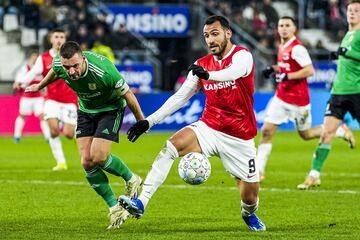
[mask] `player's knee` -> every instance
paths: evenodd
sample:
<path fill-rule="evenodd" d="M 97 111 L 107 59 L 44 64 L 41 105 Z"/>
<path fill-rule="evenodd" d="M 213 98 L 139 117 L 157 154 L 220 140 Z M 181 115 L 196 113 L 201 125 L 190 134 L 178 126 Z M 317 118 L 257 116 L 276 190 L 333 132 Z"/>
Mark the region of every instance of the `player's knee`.
<path fill-rule="evenodd" d="M 320 141 L 323 143 L 329 143 L 335 136 L 335 131 L 331 131 L 324 129 L 321 136 Z"/>
<path fill-rule="evenodd" d="M 106 151 L 102 151 L 100 150 L 90 154 L 90 157 L 92 162 L 97 165 L 103 165 L 108 157 L 109 153 Z"/>
<path fill-rule="evenodd" d="M 310 136 L 308 132 L 306 131 L 299 131 L 299 136 L 304 140 L 309 140 L 310 138 Z"/>
<path fill-rule="evenodd" d="M 89 170 L 93 168 L 95 166 L 95 162 L 94 164 L 93 162 L 90 155 L 85 155 L 81 157 L 81 163 L 83 167 L 85 170 Z"/>
<path fill-rule="evenodd" d="M 263 140 L 271 140 L 272 136 L 272 131 L 270 129 L 264 128 L 262 130 L 262 136 Z"/>
<path fill-rule="evenodd" d="M 64 136 L 69 139 L 73 139 L 74 137 L 74 132 L 70 132 L 68 133 L 64 133 Z"/>
<path fill-rule="evenodd" d="M 55 138 L 59 136 L 60 134 L 60 133 L 59 129 L 55 128 L 50 128 L 50 132 L 51 138 Z"/>

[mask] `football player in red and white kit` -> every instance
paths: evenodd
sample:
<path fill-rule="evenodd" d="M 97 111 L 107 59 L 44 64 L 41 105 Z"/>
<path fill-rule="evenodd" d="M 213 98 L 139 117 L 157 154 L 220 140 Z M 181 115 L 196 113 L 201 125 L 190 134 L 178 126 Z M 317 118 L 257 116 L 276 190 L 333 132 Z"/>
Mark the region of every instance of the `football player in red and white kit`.
<path fill-rule="evenodd" d="M 154 162 L 145 180 L 141 194 L 138 199 L 130 199 L 122 195 L 119 200 L 121 205 L 136 217 L 141 217 L 149 201 L 157 189 L 165 180 L 175 159 L 191 152 L 198 152 L 208 156 L 219 156 L 225 168 L 235 179 L 241 195 L 241 211 L 243 219 L 251 230 L 258 231 L 263 231 L 267 229 L 254 212 L 258 209 L 259 173 L 255 163 L 256 151 L 254 141 L 257 131 L 257 127 L 253 109 L 254 77 L 254 67 L 252 55 L 246 48 L 234 45 L 231 41 L 232 32 L 229 26 L 229 22 L 223 16 L 210 16 L 204 24 L 203 34 L 211 54 L 199 59 L 189 67 L 187 78 L 179 90 L 173 95 L 155 112 L 144 120 L 139 121 L 130 128 L 128 132 L 129 141 L 134 141 L 143 133 L 166 117 L 180 108 L 201 88 L 206 96 L 206 103 L 204 111 L 200 120 L 182 129 L 169 138 Z"/>
<path fill-rule="evenodd" d="M 60 121 L 63 125 L 63 133 L 67 138 L 72 139 L 74 135 L 77 118 L 77 98 L 73 90 L 68 87 L 64 81 L 57 81 L 47 86 L 45 98 L 44 117 L 47 121 L 50 128 L 50 134 L 51 136 L 49 140 L 53 155 L 57 162 L 57 165 L 52 169 L 55 171 L 66 170 L 67 166 L 60 138 L 60 127 L 59 129 Z M 18 82 L 18 85 L 23 84 L 27 84 L 33 80 L 36 76 L 41 74 L 44 78 L 52 66 L 52 61 L 58 52 L 61 46 L 66 40 L 66 36 L 64 31 L 60 29 L 56 29 L 50 32 L 50 40 L 52 47 L 49 51 L 45 52 L 38 57 L 33 67 L 22 80 Z"/>
<path fill-rule="evenodd" d="M 25 120 L 27 116 L 33 114 L 39 118 L 40 122 L 40 126 L 44 136 L 46 140 L 49 140 L 50 136 L 49 128 L 47 122 L 43 118 L 44 98 L 41 92 L 31 93 L 25 93 L 23 88 L 18 89 L 17 84 L 18 83 L 14 83 L 14 88 L 16 88 L 21 95 L 19 106 L 19 114 L 15 121 L 14 132 L 14 139 L 16 143 L 19 143 L 22 135 L 22 131 L 25 124 Z M 15 77 L 15 82 L 20 81 L 32 67 L 37 59 L 38 54 L 34 52 L 30 54 L 29 61 L 22 65 Z M 39 74 L 29 85 L 40 83 L 42 78 Z"/>
<path fill-rule="evenodd" d="M 314 70 L 311 59 L 307 50 L 295 36 L 296 30 L 296 26 L 293 17 L 284 16 L 279 19 L 278 26 L 278 31 L 281 41 L 278 52 L 277 61 L 277 65 L 269 66 L 263 72 L 265 77 L 269 77 L 269 74 L 276 73 L 277 90 L 275 95 L 268 106 L 264 124 L 261 130 L 261 138 L 256 159 L 260 173 L 260 180 L 265 179 L 265 170 L 266 164 L 272 149 L 272 138 L 280 124 L 288 122 L 289 120 L 294 122 L 298 132 L 302 139 L 307 140 L 319 138 L 322 130 L 322 126 L 318 126 L 311 128 L 311 112 L 309 92 L 307 78 L 314 74 Z M 341 137 L 350 142 L 353 136 L 349 128 L 344 123 L 337 131 L 337 136 Z"/>

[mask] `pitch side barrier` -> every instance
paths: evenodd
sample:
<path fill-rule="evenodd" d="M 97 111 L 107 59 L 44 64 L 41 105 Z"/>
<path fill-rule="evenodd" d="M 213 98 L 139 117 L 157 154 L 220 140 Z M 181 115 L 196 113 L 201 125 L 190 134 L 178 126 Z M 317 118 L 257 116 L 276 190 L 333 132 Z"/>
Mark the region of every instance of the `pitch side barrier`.
<path fill-rule="evenodd" d="M 199 119 L 203 110 L 205 102 L 205 97 L 203 93 L 198 93 L 191 98 L 186 104 L 185 106 L 169 116 L 161 122 L 152 128 L 152 131 L 175 131 Z M 0 95 L 0 135 L 9 135 L 13 134 L 13 130 L 14 122 L 17 116 L 18 112 L 19 97 L 11 95 Z M 329 92 L 324 90 L 312 90 L 310 95 L 312 104 L 313 125 L 317 125 L 322 123 L 324 113 L 327 101 L 330 96 Z M 167 93 L 137 94 L 138 99 L 146 116 L 152 113 L 160 107 L 173 93 L 169 92 Z M 266 108 L 274 93 L 255 93 L 254 98 L 254 109 L 259 129 L 262 125 L 265 117 Z M 41 134 L 38 118 L 31 116 L 27 119 L 24 129 L 24 134 Z M 127 108 L 123 123 L 122 130 L 125 131 L 135 122 L 135 119 L 130 111 Z M 348 123 L 352 129 L 360 129 L 357 121 L 350 119 L 348 115 Z M 280 130 L 294 130 L 293 124 L 289 123 L 280 125 Z"/>

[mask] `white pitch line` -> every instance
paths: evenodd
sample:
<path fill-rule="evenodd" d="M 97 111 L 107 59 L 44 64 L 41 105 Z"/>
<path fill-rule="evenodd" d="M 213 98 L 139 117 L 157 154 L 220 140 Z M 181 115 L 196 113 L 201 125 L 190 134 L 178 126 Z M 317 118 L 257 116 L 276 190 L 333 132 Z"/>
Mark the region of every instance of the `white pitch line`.
<path fill-rule="evenodd" d="M 88 186 L 88 183 L 84 182 L 70 181 L 55 181 L 33 180 L 20 180 L 0 179 L 0 184 L 9 184 L 13 183 L 18 184 L 41 185 L 57 185 L 78 186 Z M 315 190 L 301 191 L 301 190 L 285 188 L 260 188 L 260 191 L 269 192 L 294 192 L 301 193 L 299 192 L 308 193 L 321 193 L 344 194 L 349 194 L 354 195 L 360 194 L 360 192 L 355 190 L 320 190 L 322 189 Z M 166 185 L 161 185 L 162 188 L 180 189 L 213 190 L 231 190 L 233 191 L 237 189 L 236 187 L 208 186 L 202 186 L 180 185 L 168 185 L 164 184 Z M 116 183 L 111 183 L 111 185 L 116 186 L 122 186 L 123 184 L 118 183 L 114 182 Z"/>
<path fill-rule="evenodd" d="M 47 173 L 54 172 L 50 169 L 46 168 L 47 169 L 0 169 L 0 173 L 29 173 L 33 172 L 38 173 Z M 340 177 L 352 177 L 356 178 L 360 177 L 360 173 L 354 173 L 334 172 L 325 172 L 321 173 L 321 176 Z M 293 175 L 300 176 L 306 176 L 306 172 L 296 172 L 276 171 L 267 171 L 267 176 L 272 175 L 295 176 Z M 84 173 L 84 170 L 80 169 L 69 169 L 65 171 L 64 172 L 64 173 L 69 172 L 73 172 Z M 135 171 L 138 173 L 146 173 L 150 170 L 148 169 L 139 169 Z M 220 168 L 219 171 L 223 171 Z"/>

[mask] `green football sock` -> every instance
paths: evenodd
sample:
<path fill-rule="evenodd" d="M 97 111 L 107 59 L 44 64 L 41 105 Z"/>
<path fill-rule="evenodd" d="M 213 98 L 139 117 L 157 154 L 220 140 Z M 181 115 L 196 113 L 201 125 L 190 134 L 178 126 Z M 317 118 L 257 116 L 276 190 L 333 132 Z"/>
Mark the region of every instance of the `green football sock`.
<path fill-rule="evenodd" d="M 103 170 L 104 170 L 107 172 L 117 176 L 121 176 L 125 181 L 129 181 L 131 178 L 133 174 L 131 171 L 121 159 L 114 155 L 110 154 L 108 158 L 105 162 L 103 166 L 101 166 Z"/>
<path fill-rule="evenodd" d="M 105 200 L 106 204 L 110 207 L 112 207 L 118 204 L 117 199 L 108 183 L 108 179 L 105 173 L 98 167 L 96 167 L 88 171 L 86 171 L 86 177 L 92 188 Z"/>
<path fill-rule="evenodd" d="M 319 144 L 315 152 L 312 163 L 312 170 L 320 171 L 328 155 L 331 148 L 331 145 L 329 144 Z"/>

